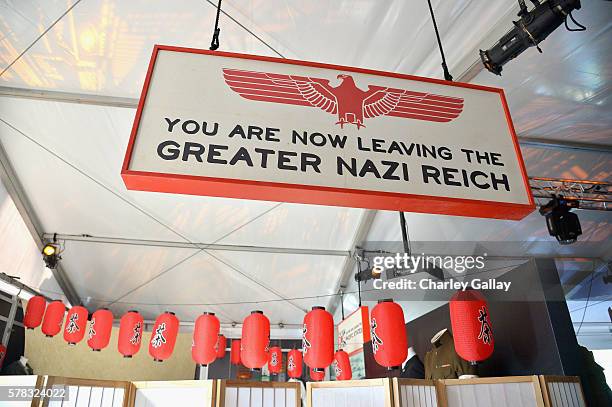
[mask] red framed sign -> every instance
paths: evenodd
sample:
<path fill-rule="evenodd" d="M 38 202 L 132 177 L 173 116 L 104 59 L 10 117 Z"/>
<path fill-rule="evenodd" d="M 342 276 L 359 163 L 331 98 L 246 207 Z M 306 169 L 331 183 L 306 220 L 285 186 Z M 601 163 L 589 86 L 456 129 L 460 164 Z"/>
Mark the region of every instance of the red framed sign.
<path fill-rule="evenodd" d="M 154 49 L 136 115 L 121 174 L 128 189 L 148 191 L 249 199 L 506 219 L 521 219 L 535 208 L 519 147 L 502 89 L 348 67 L 257 56 L 157 45 Z"/>

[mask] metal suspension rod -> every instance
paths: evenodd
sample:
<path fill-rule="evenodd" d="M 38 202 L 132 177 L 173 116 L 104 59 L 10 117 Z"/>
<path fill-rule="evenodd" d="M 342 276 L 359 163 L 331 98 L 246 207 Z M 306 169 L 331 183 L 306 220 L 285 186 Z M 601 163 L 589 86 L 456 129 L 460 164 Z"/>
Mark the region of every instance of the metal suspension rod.
<path fill-rule="evenodd" d="M 439 32 L 432 5 L 431 0 L 427 0 L 434 28 L 439 49 L 441 56 L 442 62 L 441 67 L 442 65 L 445 80 L 450 81 L 454 80 L 450 73 L 447 66 L 444 52 L 440 37 Z"/>

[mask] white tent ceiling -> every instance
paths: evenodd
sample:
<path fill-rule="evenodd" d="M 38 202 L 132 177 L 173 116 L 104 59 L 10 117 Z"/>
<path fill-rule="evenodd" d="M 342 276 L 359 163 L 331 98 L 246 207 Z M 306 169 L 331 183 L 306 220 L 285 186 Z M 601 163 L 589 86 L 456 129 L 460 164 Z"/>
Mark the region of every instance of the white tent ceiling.
<path fill-rule="evenodd" d="M 117 315 L 130 308 L 140 308 L 149 319 L 167 308 L 175 311 L 182 320 L 193 320 L 202 310 L 214 310 L 224 322 L 240 321 L 251 309 L 263 309 L 273 323 L 300 324 L 304 310 L 314 305 L 335 305 L 337 288 L 343 282 L 348 254 L 374 214 L 365 210 L 127 191 L 119 174 L 134 113 L 130 106 L 141 90 L 152 47 L 156 43 L 207 49 L 216 11 L 211 2 L 204 0 L 151 1 L 81 0 L 0 2 L 0 87 L 0 142 L 42 232 L 74 236 L 65 242 L 63 269 L 83 303 L 93 308 L 108 304 Z M 602 144 L 602 152 L 591 147 L 574 150 L 541 148 L 528 143 L 522 148 L 530 175 L 608 180 L 612 165 L 610 108 L 612 104 L 611 3 L 590 1 L 575 16 L 591 29 L 585 33 L 555 32 L 544 44 L 545 55 L 537 55 L 531 50 L 506 66 L 501 79 L 483 70 L 472 81 L 505 88 L 519 135 L 555 141 Z M 346 1 L 225 1 L 221 24 L 221 50 L 302 59 L 436 77 L 441 77 L 439 56 L 426 2 L 358 0 Z M 411 214 L 408 218 L 412 240 L 539 241 L 544 245 L 530 244 L 525 254 L 603 257 L 612 253 L 611 217 L 607 212 L 580 212 L 585 234 L 582 240 L 599 244 L 559 249 L 552 244 L 538 213 L 516 222 Z M 491 46 L 511 23 L 516 7 L 516 0 L 463 1 L 433 1 L 451 71 L 457 78 L 478 58 L 476 49 Z M 400 234 L 396 213 L 379 211 L 367 240 L 399 240 Z M 220 250 L 209 244 L 238 246 L 233 250 Z M 70 102 L 59 102 L 69 91 Z M 134 240 L 159 241 L 147 245 Z"/>

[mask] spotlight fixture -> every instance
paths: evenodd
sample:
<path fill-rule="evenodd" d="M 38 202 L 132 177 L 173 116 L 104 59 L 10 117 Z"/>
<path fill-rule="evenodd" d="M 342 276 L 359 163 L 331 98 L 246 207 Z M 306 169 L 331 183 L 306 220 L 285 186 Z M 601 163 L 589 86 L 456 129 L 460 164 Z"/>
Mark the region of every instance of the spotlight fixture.
<path fill-rule="evenodd" d="M 501 75 L 503 65 L 515 58 L 527 49 L 534 46 L 541 52 L 538 44 L 544 40 L 563 23 L 569 31 L 583 31 L 587 29 L 578 23 L 571 15 L 572 11 L 581 8 L 580 0 L 530 0 L 535 7 L 529 12 L 524 0 L 518 0 L 520 6 L 519 21 L 513 21 L 514 27 L 507 33 L 492 47 L 487 51 L 480 50 L 480 57 L 486 69 L 495 74 Z M 570 28 L 567 24 L 568 17 L 580 28 Z"/>
<path fill-rule="evenodd" d="M 356 273 L 354 277 L 355 281 L 362 282 L 367 282 L 368 280 L 375 279 L 379 279 L 381 276 L 382 272 L 382 268 L 377 266 L 374 266 L 374 267 L 361 270 Z"/>
<path fill-rule="evenodd" d="M 578 236 L 582 234 L 581 226 L 577 215 L 569 210 L 574 208 L 578 208 L 579 203 L 575 200 L 567 200 L 562 195 L 555 196 L 545 205 L 539 209 L 540 214 L 546 217 L 546 221 L 549 233 L 557 239 L 560 244 L 570 244 L 577 241 Z"/>
<path fill-rule="evenodd" d="M 60 245 L 57 241 L 55 234 L 52 242 L 47 242 L 43 248 L 42 253 L 43 259 L 47 268 L 51 269 L 55 269 L 59 260 L 61 259 L 60 252 L 61 254 L 61 249 Z"/>

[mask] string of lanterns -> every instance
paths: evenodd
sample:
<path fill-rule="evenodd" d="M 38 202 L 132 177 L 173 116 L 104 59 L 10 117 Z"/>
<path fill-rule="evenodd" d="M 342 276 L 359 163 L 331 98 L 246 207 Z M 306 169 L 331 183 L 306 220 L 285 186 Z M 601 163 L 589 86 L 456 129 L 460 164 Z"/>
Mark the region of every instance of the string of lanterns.
<path fill-rule="evenodd" d="M 92 314 L 89 327 L 86 331 L 89 312 L 84 306 L 73 306 L 66 314 L 64 303 L 58 300 L 47 303 L 43 296 L 34 296 L 28 302 L 23 321 L 25 328 L 32 329 L 41 326 L 42 333 L 48 337 L 53 337 L 61 331 L 64 322 L 63 338 L 70 345 L 75 345 L 84 339 L 87 333 L 87 345 L 94 351 L 100 351 L 109 345 L 114 317 L 111 311 L 105 308 L 98 309 Z M 325 379 L 325 369 L 333 365 L 336 380 L 351 380 L 352 374 L 349 354 L 340 348 L 334 352 L 334 327 L 333 316 L 323 307 L 314 307 L 305 316 L 303 321 L 302 350 L 292 349 L 287 354 L 287 373 L 290 378 L 302 377 L 304 363 L 309 369 L 311 379 L 317 381 Z M 488 305 L 483 295 L 474 290 L 458 291 L 451 299 L 449 304 L 452 330 L 457 354 L 470 363 L 481 362 L 492 355 L 494 344 Z M 390 370 L 399 368 L 407 358 L 408 342 L 403 311 L 400 305 L 390 300 L 381 300 L 371 311 L 370 323 L 374 360 Z M 254 311 L 243 320 L 241 338 L 232 340 L 230 346 L 230 364 L 241 365 L 253 370 L 260 370 L 266 363 L 271 374 L 280 374 L 283 363 L 282 349 L 277 346 L 270 347 L 270 320 L 260 311 Z M 226 356 L 227 339 L 220 331 L 220 322 L 214 313 L 204 313 L 195 320 L 192 345 L 192 357 L 195 363 L 206 366 Z M 179 329 L 179 321 L 174 313 L 167 311 L 157 317 L 151 333 L 148 350 L 151 357 L 156 361 L 162 362 L 172 356 Z M 144 320 L 138 311 L 130 310 L 120 318 L 117 349 L 126 358 L 130 358 L 139 352 L 143 338 Z"/>

